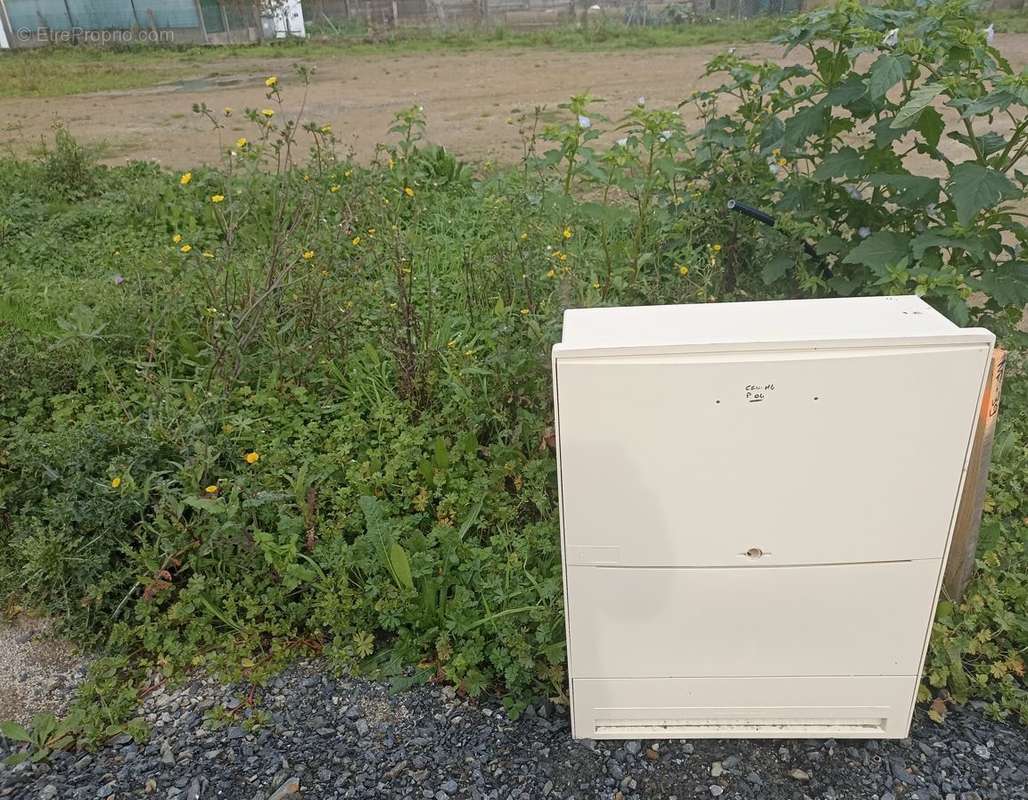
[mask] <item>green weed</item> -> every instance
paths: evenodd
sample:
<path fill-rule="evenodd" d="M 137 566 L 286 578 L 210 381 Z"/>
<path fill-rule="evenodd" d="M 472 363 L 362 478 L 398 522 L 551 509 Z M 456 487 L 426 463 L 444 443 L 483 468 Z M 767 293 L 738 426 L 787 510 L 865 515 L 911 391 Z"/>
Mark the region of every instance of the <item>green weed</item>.
<path fill-rule="evenodd" d="M 637 105 L 613 123 L 592 113 L 587 95 L 518 118 L 525 158 L 513 169 L 466 164 L 430 142 L 422 109 L 403 111 L 371 164 L 351 163 L 328 124 L 285 114 L 277 80 L 267 79 L 266 107 L 243 112 L 253 133 L 225 145 L 223 164 L 173 175 L 147 164 L 101 169 L 72 157 L 60 160 L 93 180 L 88 193 L 41 192 L 46 163 L 0 161 L 0 241 L 4 290 L 0 322 L 0 594 L 48 610 L 103 653 L 71 716 L 77 737 L 92 742 L 126 729 L 145 735 L 133 712 L 143 686 L 203 668 L 257 684 L 298 654 L 322 653 L 340 668 L 388 678 L 398 686 L 431 679 L 448 680 L 469 696 L 500 692 L 513 714 L 538 695 L 564 698 L 566 675 L 548 352 L 568 306 L 916 292 L 959 321 L 989 325 L 1015 350 L 1024 339 L 1014 326 L 1027 297 L 1018 243 L 1028 235 L 1017 217 L 1026 179 L 1007 162 L 1026 142 L 1028 94 L 984 37 L 981 20 L 952 0 L 923 12 L 843 3 L 798 21 L 784 36 L 813 51 L 809 70 L 719 57 L 710 68 L 726 85 L 689 101 L 702 104 L 703 129 L 686 131 L 676 111 Z M 941 605 L 925 680 L 937 700 L 984 697 L 994 713 L 1028 715 L 1022 656 L 1025 648 L 1025 376 L 1017 355 L 1011 359 L 976 581 L 963 603 Z M 945 180 L 911 174 L 889 145 L 897 136 L 934 157 L 945 132 L 965 138 L 977 156 L 960 165 L 941 160 Z M 780 213 L 778 228 L 761 228 L 725 212 L 729 198 L 742 198 Z M 924 99 L 928 91 L 961 115 L 941 130 Z M 990 131 L 989 113 L 1013 115 L 1013 135 Z M 200 105 L 194 109 L 221 135 L 227 115 Z M 903 31 L 895 48 L 881 44 L 893 26 Z M 801 239 L 818 240 L 817 259 L 806 254 Z M 742 102 L 737 112 L 721 110 L 729 95 Z M 621 139 L 602 148 L 604 128 Z"/>

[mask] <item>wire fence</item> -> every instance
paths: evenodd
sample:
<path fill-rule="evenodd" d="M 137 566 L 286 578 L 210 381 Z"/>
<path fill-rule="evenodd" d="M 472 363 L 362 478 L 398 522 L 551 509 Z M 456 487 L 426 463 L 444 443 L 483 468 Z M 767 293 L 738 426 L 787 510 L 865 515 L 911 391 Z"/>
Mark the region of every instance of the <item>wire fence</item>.
<path fill-rule="evenodd" d="M 453 27 L 481 25 L 528 29 L 599 19 L 634 25 L 683 24 L 709 18 L 731 19 L 798 12 L 806 0 L 606 0 L 302 0 L 274 0 L 262 10 L 256 0 L 25 0 L 0 0 L 0 47 L 28 47 L 58 43 L 238 43 L 278 37 L 335 34 L 409 26 Z"/>
<path fill-rule="evenodd" d="M 790 14 L 802 10 L 803 0 L 684 0 L 673 2 L 641 2 L 637 0 L 605 0 L 598 2 L 567 0 L 305 0 L 304 10 L 309 26 L 316 31 L 322 28 L 339 31 L 344 26 L 359 23 L 373 27 L 386 27 L 435 25 L 444 26 L 475 24 L 500 25 L 515 28 L 543 27 L 600 17 L 633 25 L 683 24 L 708 18 L 735 19 L 761 15 Z"/>

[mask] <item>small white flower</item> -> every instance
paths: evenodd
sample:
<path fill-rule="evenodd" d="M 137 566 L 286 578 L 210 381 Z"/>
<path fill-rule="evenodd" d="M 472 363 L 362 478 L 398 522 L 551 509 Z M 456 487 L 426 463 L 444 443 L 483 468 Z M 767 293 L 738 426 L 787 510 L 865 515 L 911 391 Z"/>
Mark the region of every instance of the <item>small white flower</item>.
<path fill-rule="evenodd" d="M 984 31 L 987 44 L 992 44 L 995 37 L 995 33 L 994 24 L 990 23 L 988 27 Z"/>
<path fill-rule="evenodd" d="M 865 226 L 858 229 L 858 235 L 862 238 L 866 238 L 871 235 L 871 229 Z"/>
<path fill-rule="evenodd" d="M 727 51 L 729 55 L 734 55 L 736 51 L 736 47 L 730 47 Z"/>
<path fill-rule="evenodd" d="M 862 197 L 861 193 L 857 187 L 850 185 L 846 186 L 847 192 L 852 199 L 856 200 L 860 200 Z"/>
<path fill-rule="evenodd" d="M 617 140 L 616 143 L 619 146 L 624 147 L 626 146 L 628 141 L 627 137 L 624 137 Z"/>
<path fill-rule="evenodd" d="M 591 128 L 591 120 L 587 116 L 583 115 L 578 115 L 578 123 L 579 127 L 583 129 L 587 129 Z"/>
<path fill-rule="evenodd" d="M 663 142 L 666 142 L 672 137 L 673 133 L 671 130 L 665 130 L 661 132 L 659 139 Z"/>
<path fill-rule="evenodd" d="M 640 107 L 644 107 L 646 102 L 646 100 L 645 96 L 640 96 L 637 100 L 637 105 Z"/>
<path fill-rule="evenodd" d="M 892 28 L 885 36 L 882 41 L 883 46 L 889 48 L 894 48 L 898 43 L 899 38 L 898 35 L 899 31 L 898 28 Z"/>

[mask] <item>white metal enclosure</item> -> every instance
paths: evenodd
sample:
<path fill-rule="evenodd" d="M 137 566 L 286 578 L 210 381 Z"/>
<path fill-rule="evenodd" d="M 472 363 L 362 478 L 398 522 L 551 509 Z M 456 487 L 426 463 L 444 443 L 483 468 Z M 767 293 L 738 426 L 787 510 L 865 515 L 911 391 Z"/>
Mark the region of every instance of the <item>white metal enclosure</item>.
<path fill-rule="evenodd" d="M 905 737 L 908 731 L 994 335 L 983 329 L 960 329 L 915 296 L 570 310 L 564 316 L 563 340 L 552 348 L 572 729 L 577 738 L 702 737 Z"/>

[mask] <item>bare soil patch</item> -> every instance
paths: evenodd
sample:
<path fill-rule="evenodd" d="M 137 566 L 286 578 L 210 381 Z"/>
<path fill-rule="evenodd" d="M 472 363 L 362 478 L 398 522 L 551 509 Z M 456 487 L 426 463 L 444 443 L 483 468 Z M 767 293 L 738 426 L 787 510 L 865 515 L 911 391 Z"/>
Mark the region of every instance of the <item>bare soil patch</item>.
<path fill-rule="evenodd" d="M 51 622 L 44 618 L 36 618 L 21 614 L 13 620 L 0 620 L 0 720 L 12 719 L 25 724 L 37 713 L 48 711 L 58 714 L 64 710 L 86 672 L 86 662 L 73 645 L 53 634 Z"/>
<path fill-rule="evenodd" d="M 521 155 L 521 140 L 511 117 L 540 105 L 552 109 L 573 94 L 587 90 L 601 99 L 595 109 L 616 120 L 643 95 L 651 106 L 674 106 L 694 90 L 714 84 L 701 78 L 706 61 L 726 48 L 725 44 L 685 48 L 598 52 L 565 52 L 533 48 L 459 53 L 414 53 L 406 55 L 332 56 L 311 61 L 317 70 L 307 101 L 307 116 L 332 125 L 337 134 L 362 160 L 373 156 L 375 144 L 383 140 L 394 112 L 416 103 L 423 106 L 428 117 L 430 138 L 468 159 L 514 161 Z M 82 142 L 102 145 L 109 164 L 150 158 L 172 168 L 184 168 L 218 159 L 219 137 L 190 108 L 201 101 L 217 111 L 229 106 L 236 110 L 222 134 L 223 147 L 239 136 L 252 136 L 252 125 L 239 114 L 244 107 L 266 107 L 263 76 L 279 72 L 286 103 L 284 111 L 296 111 L 303 91 L 282 61 L 240 60 L 200 63 L 193 78 L 151 88 L 54 98 L 0 99 L 0 149 L 23 157 L 33 151 L 57 120 L 63 121 Z M 1028 34 L 1010 34 L 997 37 L 998 46 L 1016 69 L 1028 62 Z M 746 57 L 781 59 L 781 47 L 770 44 L 741 44 L 737 51 Z M 687 124 L 696 121 L 694 109 L 686 105 L 682 112 Z"/>

